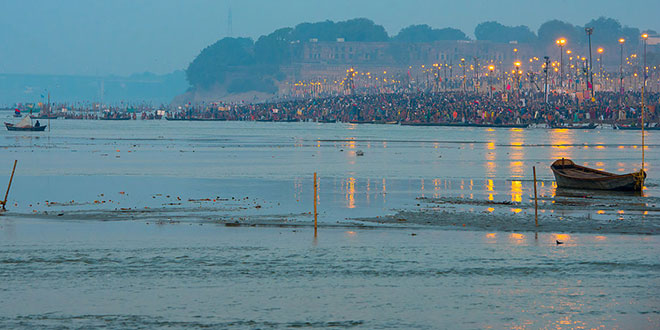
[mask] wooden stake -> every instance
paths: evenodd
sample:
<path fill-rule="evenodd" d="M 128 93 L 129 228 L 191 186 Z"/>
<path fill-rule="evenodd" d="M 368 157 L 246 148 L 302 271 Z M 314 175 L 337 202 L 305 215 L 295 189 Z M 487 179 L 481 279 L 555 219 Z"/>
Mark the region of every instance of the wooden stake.
<path fill-rule="evenodd" d="M 534 191 L 535 211 L 535 226 L 538 227 L 538 208 L 537 189 L 537 182 L 536 175 L 535 166 L 533 166 L 533 170 L 534 186 Z"/>
<path fill-rule="evenodd" d="M 314 172 L 314 235 L 316 238 L 317 234 L 317 174 L 318 173 Z"/>
<path fill-rule="evenodd" d="M 17 160 L 15 160 L 9 182 L 5 197 L 3 202 L 2 203 L 2 210 L 6 210 L 6 206 L 5 208 L 7 202 L 8 196 L 13 179 L 14 174 L 17 163 Z"/>

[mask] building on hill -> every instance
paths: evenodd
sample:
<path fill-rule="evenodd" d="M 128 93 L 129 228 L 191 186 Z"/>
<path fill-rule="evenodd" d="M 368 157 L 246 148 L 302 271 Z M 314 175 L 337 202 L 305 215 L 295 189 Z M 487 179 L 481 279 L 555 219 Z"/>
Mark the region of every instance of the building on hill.
<path fill-rule="evenodd" d="M 405 83 L 422 82 L 427 88 L 431 85 L 429 73 L 446 80 L 460 79 L 464 76 L 471 77 L 476 74 L 483 75 L 487 73 L 489 64 L 495 66 L 494 74 L 511 70 L 514 66 L 514 62 L 521 62 L 521 70 L 528 70 L 533 66 L 536 71 L 541 64 L 535 55 L 532 46 L 527 44 L 509 43 L 498 43 L 486 41 L 440 41 L 420 43 L 396 42 L 346 42 L 340 39 L 333 42 L 320 42 L 314 39 L 305 42 L 292 43 L 292 62 L 281 67 L 287 78 L 280 86 L 280 93 L 291 94 L 291 86 L 298 87 L 311 83 L 313 87 L 322 82 L 325 86 L 342 84 L 348 69 L 354 68 L 360 76 L 366 75 L 374 81 L 374 85 L 382 86 L 392 81 Z M 431 68 L 436 68 L 442 72 L 431 72 Z M 336 86 L 335 91 L 342 90 Z"/>

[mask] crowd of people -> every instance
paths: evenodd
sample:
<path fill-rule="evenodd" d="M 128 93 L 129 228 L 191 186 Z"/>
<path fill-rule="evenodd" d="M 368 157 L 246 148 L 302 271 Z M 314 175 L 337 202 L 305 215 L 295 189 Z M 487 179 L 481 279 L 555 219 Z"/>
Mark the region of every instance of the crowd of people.
<path fill-rule="evenodd" d="M 641 120 L 641 94 L 633 92 L 620 93 L 612 92 L 596 92 L 593 98 L 583 94 L 563 94 L 549 93 L 546 98 L 545 93 L 500 93 L 484 94 L 459 92 L 354 94 L 328 97 L 287 100 L 264 103 L 249 103 L 229 104 L 211 103 L 191 104 L 177 107 L 156 109 L 152 108 L 130 113 L 117 108 L 104 112 L 87 112 L 71 111 L 64 113 L 62 117 L 73 119 L 160 119 L 162 115 L 171 119 L 254 121 L 307 121 L 369 123 L 451 123 L 486 124 L 531 124 L 568 125 L 578 123 L 600 123 L 638 125 Z M 660 102 L 660 93 L 646 93 L 645 98 L 645 122 L 658 125 L 658 106 Z"/>
<path fill-rule="evenodd" d="M 224 106 L 222 111 L 216 109 L 214 105 L 202 105 L 190 106 L 172 115 L 179 118 L 192 117 L 247 121 L 316 121 L 363 122 L 438 123 L 511 124 L 515 123 L 561 125 L 576 123 L 605 123 L 636 124 L 641 118 L 641 93 L 631 93 L 597 92 L 593 98 L 579 98 L 574 95 L 549 94 L 546 102 L 545 94 L 539 93 L 520 95 L 495 93 L 491 95 L 485 94 L 451 92 L 449 93 L 398 93 L 338 96 L 334 97 L 291 100 L 278 102 Z M 660 93 L 645 94 L 645 122 L 658 122 L 657 107 L 660 101 Z"/>

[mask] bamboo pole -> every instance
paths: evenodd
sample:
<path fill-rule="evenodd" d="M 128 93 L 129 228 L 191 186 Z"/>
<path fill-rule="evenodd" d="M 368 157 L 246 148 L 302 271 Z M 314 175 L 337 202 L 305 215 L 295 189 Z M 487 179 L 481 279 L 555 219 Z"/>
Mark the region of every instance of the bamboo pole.
<path fill-rule="evenodd" d="M 15 160 L 10 178 L 8 186 L 4 200 L 2 203 L 2 210 L 5 211 L 6 209 L 6 205 L 8 197 L 8 196 L 13 179 L 14 173 L 15 173 L 15 169 L 17 164 L 17 160 Z"/>
<path fill-rule="evenodd" d="M 314 235 L 316 238 L 317 234 L 317 174 L 318 173 L 314 172 Z"/>
<path fill-rule="evenodd" d="M 641 93 L 641 128 L 642 156 L 642 160 L 641 167 L 642 171 L 644 171 L 645 155 L 645 149 L 644 151 L 645 145 L 644 123 L 644 119 L 645 106 L 644 97 L 646 81 L 646 71 L 644 71 L 644 82 L 642 86 Z M 644 67 L 644 70 L 646 70 L 646 67 Z"/>
<path fill-rule="evenodd" d="M 535 211 L 535 226 L 538 227 L 538 208 L 537 189 L 537 182 L 536 175 L 535 166 L 533 166 L 533 170 L 534 186 L 534 191 Z"/>

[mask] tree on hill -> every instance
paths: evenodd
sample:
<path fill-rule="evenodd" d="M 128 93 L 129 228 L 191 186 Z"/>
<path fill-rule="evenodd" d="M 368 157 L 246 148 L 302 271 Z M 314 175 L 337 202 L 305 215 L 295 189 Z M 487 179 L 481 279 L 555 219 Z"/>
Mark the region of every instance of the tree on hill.
<path fill-rule="evenodd" d="M 290 37 L 293 30 L 292 28 L 281 28 L 266 36 L 261 36 L 254 45 L 255 58 L 257 63 L 271 65 L 278 65 L 288 63 L 291 61 L 290 41 Z"/>
<path fill-rule="evenodd" d="M 343 38 L 347 41 L 366 42 L 379 42 L 388 41 L 389 37 L 383 26 L 375 24 L 373 21 L 365 18 L 358 18 L 336 23 L 337 37 L 339 38 Z"/>
<path fill-rule="evenodd" d="M 411 25 L 401 30 L 393 39 L 394 41 L 409 42 L 432 42 L 442 40 L 468 40 L 468 37 L 461 30 L 450 28 L 438 29 L 434 29 L 424 23 L 423 25 Z"/>
<path fill-rule="evenodd" d="M 343 38 L 347 41 L 372 42 L 379 41 L 386 41 L 390 38 L 383 27 L 366 18 L 358 18 L 340 22 L 326 21 L 314 23 L 302 23 L 297 25 L 289 34 L 290 41 L 300 41 L 304 42 L 314 38 L 320 41 L 334 41 L 338 38 Z"/>
<path fill-rule="evenodd" d="M 480 23 L 475 29 L 475 35 L 478 40 L 483 40 L 504 43 L 512 41 L 516 41 L 520 43 L 534 43 L 537 39 L 536 35 L 526 26 L 522 25 L 513 27 L 503 25 L 494 21 Z"/>
<path fill-rule="evenodd" d="M 619 38 L 623 37 L 623 33 L 621 24 L 617 20 L 610 18 L 600 17 L 600 18 L 592 20 L 585 24 L 585 27 L 590 27 L 594 29 L 591 39 L 592 41 L 592 45 L 616 44 Z M 586 34 L 583 29 L 582 33 L 585 39 L 587 38 Z M 638 35 L 635 39 L 639 38 Z"/>
<path fill-rule="evenodd" d="M 563 38 L 567 39 L 567 47 L 572 47 L 583 44 L 585 31 L 582 27 L 572 25 L 572 24 L 558 20 L 552 20 L 544 23 L 539 27 L 538 34 L 538 41 L 540 46 L 547 46 L 554 45 L 558 39 Z"/>
<path fill-rule="evenodd" d="M 206 88 L 218 83 L 224 82 L 226 70 L 230 67 L 251 65 L 255 63 L 253 51 L 253 41 L 248 38 L 224 38 L 205 48 L 190 64 L 186 71 L 186 75 L 188 80 L 192 86 Z"/>

